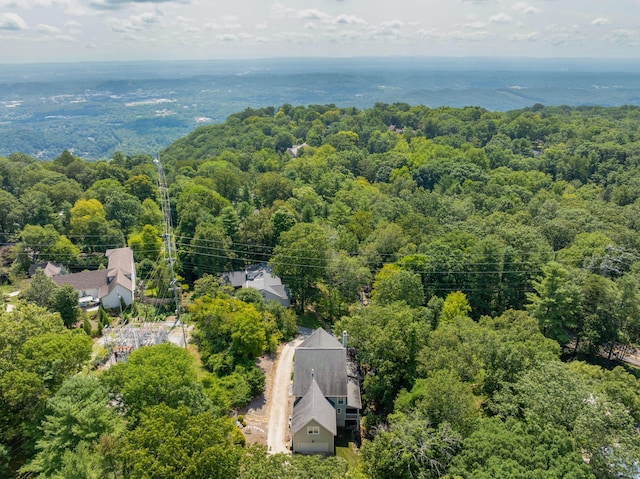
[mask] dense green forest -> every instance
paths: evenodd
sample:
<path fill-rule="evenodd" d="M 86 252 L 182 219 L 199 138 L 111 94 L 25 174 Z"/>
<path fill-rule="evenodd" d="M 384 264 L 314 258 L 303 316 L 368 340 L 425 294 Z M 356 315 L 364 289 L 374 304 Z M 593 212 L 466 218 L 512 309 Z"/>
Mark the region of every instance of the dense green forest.
<path fill-rule="evenodd" d="M 53 260 L 74 271 L 103 266 L 105 249 L 131 245 L 147 296 L 170 297 L 170 278 L 162 254 L 162 215 L 157 196 L 157 172 L 150 155 L 116 155 L 109 161 L 87 162 L 66 152 L 47 163 L 18 153 L 0 159 L 1 280 L 5 292 L 23 288 L 14 310 L 0 315 L 0 472 L 27 477 L 186 477 L 519 478 L 631 478 L 640 475 L 640 372 L 621 358 L 632 358 L 640 337 L 640 107 L 534 107 L 505 113 L 480 109 L 377 104 L 369 110 L 321 105 L 251 109 L 231 115 L 224 124 L 200 127 L 159 154 L 169 185 L 179 272 L 194 343 L 191 352 L 169 345 L 140 348 L 125 362 L 102 372 L 89 339 L 119 315 L 103 311 L 92 322 L 75 308 L 73 295 L 37 272 L 29 284 L 24 281 L 31 263 Z M 347 330 L 362 371 L 363 418 L 357 466 L 343 460 L 270 455 L 260 446 L 249 445 L 227 414 L 264 390 L 264 378 L 254 359 L 296 335 L 297 317 L 311 313 L 335 331 Z M 290 286 L 294 306 L 290 311 L 247 290 L 236 296 L 218 280 L 218 274 L 263 260 Z M 120 316 L 148 316 L 148 310 L 136 307 Z M 149 317 L 170 315 L 158 305 Z"/>

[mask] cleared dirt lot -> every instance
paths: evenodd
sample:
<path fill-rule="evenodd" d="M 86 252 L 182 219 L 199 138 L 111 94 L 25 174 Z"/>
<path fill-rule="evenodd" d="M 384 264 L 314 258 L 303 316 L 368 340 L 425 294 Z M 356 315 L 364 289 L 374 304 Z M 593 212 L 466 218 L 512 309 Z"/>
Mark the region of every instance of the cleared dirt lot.
<path fill-rule="evenodd" d="M 243 415 L 246 426 L 242 430 L 248 443 L 258 443 L 267 446 L 268 430 L 268 398 L 270 397 L 273 380 L 272 375 L 273 368 L 277 355 L 266 355 L 258 359 L 258 366 L 265 372 L 265 392 L 252 400 L 250 404 L 238 411 L 238 415 Z"/>

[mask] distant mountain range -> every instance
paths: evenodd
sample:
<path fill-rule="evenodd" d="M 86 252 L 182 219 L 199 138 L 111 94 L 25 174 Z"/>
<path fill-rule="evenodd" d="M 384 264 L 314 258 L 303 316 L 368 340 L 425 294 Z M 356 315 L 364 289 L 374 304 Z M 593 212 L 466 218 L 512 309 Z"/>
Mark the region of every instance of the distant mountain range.
<path fill-rule="evenodd" d="M 320 104 L 366 108 L 377 102 L 421 104 L 431 107 L 448 106 L 481 106 L 491 110 L 519 109 L 538 103 L 549 105 L 640 105 L 640 63 L 620 60 L 458 58 L 370 58 L 336 59 L 311 58 L 237 61 L 150 62 L 0 65 L 0 155 L 22 152 L 45 159 L 54 158 L 66 149 L 86 159 L 110 158 L 115 150 L 127 154 L 154 153 L 202 124 L 224 121 L 228 115 L 249 107 Z"/>

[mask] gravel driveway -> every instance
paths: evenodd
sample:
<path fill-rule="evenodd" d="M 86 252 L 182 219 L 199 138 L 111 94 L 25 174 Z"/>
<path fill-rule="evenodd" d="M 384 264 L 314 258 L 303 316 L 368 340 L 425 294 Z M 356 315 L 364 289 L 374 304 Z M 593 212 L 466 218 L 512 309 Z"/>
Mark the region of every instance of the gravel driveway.
<path fill-rule="evenodd" d="M 292 398 L 290 394 L 291 386 L 291 379 L 293 367 L 293 358 L 295 349 L 304 339 L 299 337 L 284 345 L 278 357 L 271 391 L 269 409 L 268 432 L 268 448 L 271 453 L 289 453 L 289 448 L 287 437 L 289 436 L 288 421 L 290 414 L 290 403 Z"/>

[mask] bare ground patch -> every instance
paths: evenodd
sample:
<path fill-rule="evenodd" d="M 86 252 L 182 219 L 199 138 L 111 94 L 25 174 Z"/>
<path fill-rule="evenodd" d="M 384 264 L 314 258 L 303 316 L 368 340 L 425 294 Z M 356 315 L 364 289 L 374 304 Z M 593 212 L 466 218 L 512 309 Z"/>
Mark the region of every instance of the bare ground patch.
<path fill-rule="evenodd" d="M 258 358 L 257 364 L 263 371 L 265 375 L 265 392 L 255 398 L 246 406 L 238 410 L 238 414 L 243 416 L 245 424 L 242 431 L 248 443 L 258 443 L 267 446 L 268 432 L 268 422 L 269 402 L 273 380 L 274 366 L 278 355 L 270 354 Z"/>

